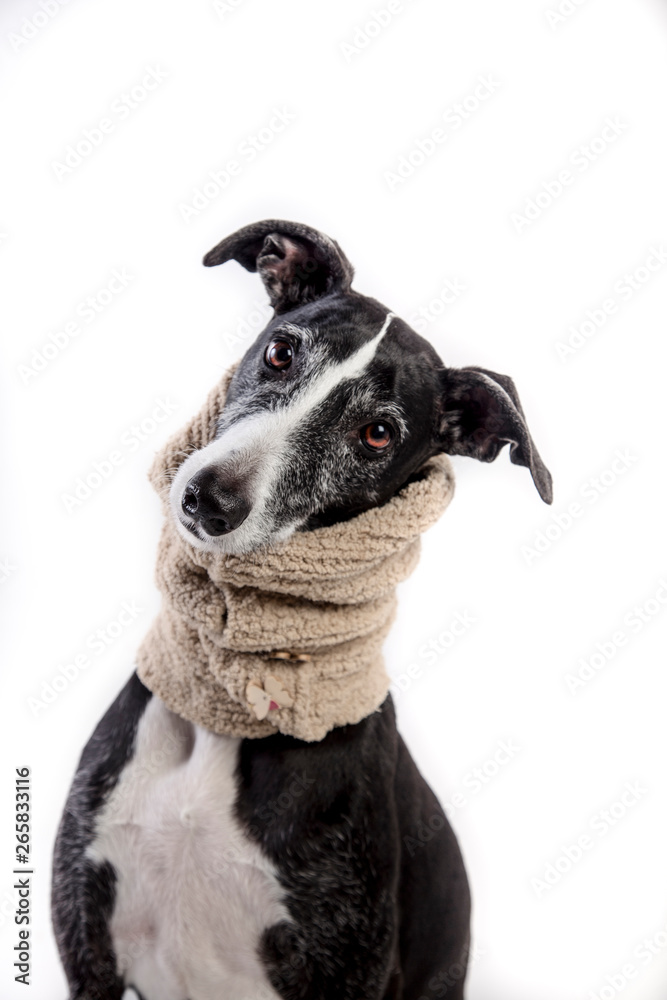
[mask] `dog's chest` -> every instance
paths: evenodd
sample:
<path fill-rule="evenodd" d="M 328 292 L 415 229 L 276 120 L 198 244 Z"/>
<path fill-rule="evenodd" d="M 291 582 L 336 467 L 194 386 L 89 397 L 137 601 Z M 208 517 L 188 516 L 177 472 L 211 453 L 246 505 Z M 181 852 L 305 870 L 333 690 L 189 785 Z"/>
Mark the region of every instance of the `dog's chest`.
<path fill-rule="evenodd" d="M 96 861 L 109 860 L 117 873 L 116 899 L 110 927 L 119 970 L 126 984 L 136 986 L 146 1000 L 206 1000 L 224 995 L 229 1000 L 251 997 L 272 998 L 278 996 L 270 986 L 257 953 L 263 929 L 282 919 L 289 919 L 273 867 L 241 829 L 232 811 L 237 794 L 235 772 L 241 740 L 212 734 L 171 714 L 159 699 L 152 698 L 139 724 L 134 755 L 98 818 L 89 857 Z"/>

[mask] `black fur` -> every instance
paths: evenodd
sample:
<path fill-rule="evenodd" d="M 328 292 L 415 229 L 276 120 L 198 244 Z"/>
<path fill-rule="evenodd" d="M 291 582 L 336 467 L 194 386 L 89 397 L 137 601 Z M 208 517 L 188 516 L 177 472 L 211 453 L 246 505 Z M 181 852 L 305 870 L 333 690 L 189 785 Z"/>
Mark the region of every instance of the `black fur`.
<path fill-rule="evenodd" d="M 348 291 L 354 274 L 352 267 L 336 242 L 306 225 L 278 220 L 266 220 L 245 227 L 223 240 L 204 257 L 205 266 L 214 266 L 235 259 L 251 272 L 259 271 L 276 313 L 283 313 L 297 305 L 320 298 L 334 291 Z"/>
<path fill-rule="evenodd" d="M 390 696 L 379 711 L 358 724 L 333 730 L 318 744 L 308 744 L 280 734 L 261 740 L 243 740 L 239 766 L 240 778 L 237 811 L 248 832 L 276 865 L 298 932 L 283 924 L 267 929 L 262 949 L 274 988 L 288 1000 L 351 1000 L 397 996 L 416 1000 L 429 979 L 458 962 L 466 964 L 470 905 L 467 884 L 458 845 L 433 793 L 418 772 L 398 734 Z M 417 830 L 435 817 L 439 817 L 432 839 L 416 848 Z M 289 794 L 297 776 L 305 790 L 301 795 Z M 461 997 L 462 977 L 447 997 Z M 284 804 L 284 808 L 270 808 L 270 803 Z"/>
<path fill-rule="evenodd" d="M 237 817 L 276 867 L 293 923 L 268 927 L 261 945 L 271 983 L 284 1000 L 383 1000 L 387 998 L 419 1000 L 429 981 L 439 984 L 433 996 L 461 1000 L 468 951 L 470 903 L 468 886 L 458 845 L 434 794 L 419 773 L 397 731 L 392 700 L 388 697 L 380 710 L 358 724 L 334 729 L 320 743 L 310 744 L 279 734 L 263 739 L 242 741 L 238 767 Z M 151 695 L 134 674 L 99 724 L 83 753 L 56 842 L 53 895 L 53 918 L 62 962 L 68 976 L 71 1000 L 120 1000 L 125 987 L 116 974 L 108 926 L 113 907 L 115 876 L 110 865 L 97 866 L 84 859 L 97 815 L 132 754 L 137 726 Z"/>
<path fill-rule="evenodd" d="M 540 456 L 530 434 L 516 388 L 511 378 L 479 367 L 468 367 L 459 370 L 451 369 L 442 371 L 441 378 L 444 387 L 440 430 L 442 450 L 449 454 L 466 455 L 487 462 L 494 461 L 505 444 L 510 443 L 510 459 L 512 463 L 529 468 L 541 498 L 550 505 L 553 498 L 551 477 Z"/>
<path fill-rule="evenodd" d="M 132 757 L 137 726 L 151 694 L 134 673 L 125 687 L 103 717 L 83 751 L 60 825 L 55 847 L 53 872 L 52 917 L 60 956 L 68 978 L 71 1000 L 120 1000 L 124 987 L 116 972 L 116 963 L 108 927 L 115 897 L 115 875 L 110 864 L 96 865 L 84 855 L 94 836 L 95 819 L 117 782 L 124 767 Z"/>
<path fill-rule="evenodd" d="M 358 725 L 337 728 L 315 745 L 281 735 L 241 742 L 235 811 L 245 830 L 275 866 L 292 920 L 268 927 L 259 946 L 269 979 L 283 1000 L 462 1000 L 469 947 L 470 895 L 461 856 L 453 833 L 433 793 L 419 773 L 397 731 L 392 699 Z M 317 425 L 297 432 L 293 460 L 273 489 L 267 534 L 286 525 L 309 531 L 386 501 L 439 450 L 492 462 L 508 442 L 512 462 L 528 467 L 542 499 L 551 503 L 551 478 L 532 441 L 514 384 L 508 377 L 478 368 L 446 369 L 432 347 L 400 320 L 394 319 L 368 374 L 337 387 L 317 410 Z M 322 362 L 341 361 L 378 333 L 388 312 L 383 305 L 350 289 L 353 269 L 335 241 L 301 224 L 270 220 L 246 227 L 224 240 L 204 258 L 208 266 L 234 259 L 263 278 L 276 315 L 244 356 L 230 385 L 218 436 L 253 411 L 272 413 L 288 402 L 293 388 Z M 135 675 L 98 725 L 81 758 L 56 843 L 53 886 L 53 921 L 73 1000 L 118 1000 L 122 996 L 109 929 L 117 878 L 110 864 L 96 865 L 85 857 L 99 812 L 133 754 L 138 724 L 151 696 Z M 357 453 L 361 422 L 393 419 L 396 439 L 384 455 Z M 266 346 L 275 338 L 296 337 L 291 371 L 270 370 L 265 361 Z"/>

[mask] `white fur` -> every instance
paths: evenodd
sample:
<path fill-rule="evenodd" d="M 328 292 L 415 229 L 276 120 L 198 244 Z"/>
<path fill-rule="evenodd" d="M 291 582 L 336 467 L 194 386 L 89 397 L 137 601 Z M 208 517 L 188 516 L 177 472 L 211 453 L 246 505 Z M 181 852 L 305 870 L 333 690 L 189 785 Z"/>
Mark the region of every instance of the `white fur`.
<path fill-rule="evenodd" d="M 289 916 L 273 868 L 254 843 L 245 836 L 232 811 L 236 795 L 235 771 L 241 740 L 210 733 L 177 717 L 153 696 L 139 724 L 135 752 L 96 822 L 96 837 L 88 853 L 95 862 L 110 861 L 117 873 L 116 900 L 110 926 L 119 971 L 127 985 L 135 985 L 146 1000 L 271 1000 L 278 996 L 270 985 L 256 951 L 263 929 Z"/>
<path fill-rule="evenodd" d="M 268 540 L 269 534 L 274 543 L 289 536 L 299 526 L 296 522 L 288 526 L 278 535 L 270 531 L 265 508 L 279 473 L 290 460 L 288 440 L 314 409 L 330 395 L 342 381 L 358 378 L 372 360 L 395 314 L 389 312 L 379 332 L 343 361 L 325 366 L 300 390 L 296 389 L 288 404 L 276 410 L 254 414 L 236 422 L 213 442 L 189 456 L 181 466 L 173 482 L 170 492 L 170 502 L 177 529 L 186 540 L 198 548 L 235 553 L 245 552 Z M 254 475 L 250 487 L 253 492 L 253 507 L 248 517 L 240 527 L 226 535 L 203 540 L 189 532 L 180 519 L 181 501 L 186 484 L 199 471 L 209 465 L 220 464 L 231 459 L 243 470 L 254 469 Z"/>

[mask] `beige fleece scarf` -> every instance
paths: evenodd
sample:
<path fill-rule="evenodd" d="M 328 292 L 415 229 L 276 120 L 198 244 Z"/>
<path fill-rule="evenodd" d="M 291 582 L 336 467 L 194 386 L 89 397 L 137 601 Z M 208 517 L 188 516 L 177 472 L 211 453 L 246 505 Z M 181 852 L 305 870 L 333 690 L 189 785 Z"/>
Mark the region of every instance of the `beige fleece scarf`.
<path fill-rule="evenodd" d="M 168 487 L 184 457 L 213 440 L 232 370 L 211 393 L 202 411 L 157 454 L 149 477 L 164 501 L 165 519 L 157 560 L 157 582 L 163 596 L 162 608 L 138 652 L 138 672 L 143 683 L 175 713 L 216 733 L 244 737 L 264 737 L 278 731 L 308 741 L 318 741 L 336 726 L 356 723 L 380 707 L 390 687 L 380 652 L 395 612 L 395 586 L 410 574 L 419 559 L 420 535 L 438 519 L 453 497 L 453 473 L 446 455 L 429 460 L 421 477 L 408 485 L 383 506 L 371 509 L 346 522 L 292 535 L 287 541 L 242 555 L 214 554 L 196 549 L 177 534 L 168 505 Z"/>

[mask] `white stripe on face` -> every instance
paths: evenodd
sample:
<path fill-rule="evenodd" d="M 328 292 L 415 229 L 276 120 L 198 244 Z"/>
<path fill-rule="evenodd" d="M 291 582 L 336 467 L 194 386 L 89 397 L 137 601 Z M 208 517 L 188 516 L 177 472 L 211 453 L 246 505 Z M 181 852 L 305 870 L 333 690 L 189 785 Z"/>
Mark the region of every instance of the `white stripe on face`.
<path fill-rule="evenodd" d="M 309 413 L 323 402 L 337 387 L 341 382 L 358 378 L 373 359 L 380 343 L 394 317 L 393 313 L 388 313 L 383 326 L 376 336 L 364 344 L 348 358 L 323 370 L 321 374 L 311 381 L 304 391 L 278 413 L 265 415 L 271 423 L 274 440 L 276 432 L 273 428 L 274 418 L 282 416 L 286 417 L 285 436 L 289 436 L 291 432 Z"/>
<path fill-rule="evenodd" d="M 389 312 L 379 332 L 347 358 L 326 367 L 285 405 L 277 410 L 252 414 L 234 423 L 213 442 L 188 457 L 179 470 L 170 490 L 171 504 L 178 528 L 186 539 L 196 545 L 196 538 L 180 523 L 181 498 L 187 482 L 202 468 L 231 461 L 242 470 L 255 469 L 249 485 L 253 492 L 251 513 L 239 528 L 225 536 L 219 536 L 213 545 L 208 541 L 201 543 L 203 547 L 219 551 L 238 552 L 245 551 L 266 540 L 265 507 L 280 473 L 290 460 L 285 446 L 290 437 L 315 409 L 329 397 L 342 382 L 359 378 L 373 359 L 382 340 L 395 316 Z M 281 538 L 292 532 L 292 526 Z"/>

